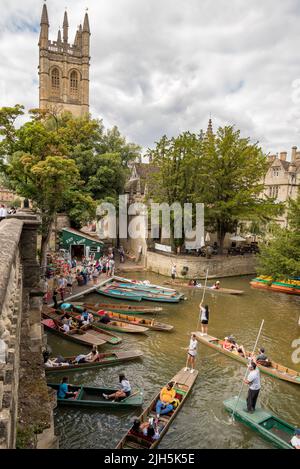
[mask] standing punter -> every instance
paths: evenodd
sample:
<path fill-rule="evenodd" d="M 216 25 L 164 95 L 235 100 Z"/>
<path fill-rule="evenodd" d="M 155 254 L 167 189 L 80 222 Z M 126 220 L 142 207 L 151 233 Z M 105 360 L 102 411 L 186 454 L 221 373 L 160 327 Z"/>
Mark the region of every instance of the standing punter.
<path fill-rule="evenodd" d="M 247 399 L 247 409 L 246 411 L 250 413 L 254 413 L 257 400 L 260 390 L 261 386 L 260 381 L 260 372 L 255 363 L 252 361 L 250 365 L 249 364 L 250 372 L 247 377 L 244 381 L 249 387 Z"/>
<path fill-rule="evenodd" d="M 195 360 L 197 353 L 197 347 L 198 343 L 195 334 L 192 334 L 189 346 L 187 349 L 188 353 L 187 361 L 187 365 L 184 370 L 184 371 L 188 371 L 189 370 L 188 366 L 190 365 L 190 373 L 192 373 L 194 372 L 195 364 Z"/>

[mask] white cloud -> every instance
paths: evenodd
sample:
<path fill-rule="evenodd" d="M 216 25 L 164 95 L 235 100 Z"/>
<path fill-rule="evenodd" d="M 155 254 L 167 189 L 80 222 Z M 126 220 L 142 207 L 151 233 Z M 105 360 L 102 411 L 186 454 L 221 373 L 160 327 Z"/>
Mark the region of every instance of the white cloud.
<path fill-rule="evenodd" d="M 91 34 L 91 79 L 90 102 L 93 116 L 102 117 L 106 126 L 116 124 L 127 137 L 145 147 L 150 146 L 164 134 L 174 135 L 183 130 L 197 131 L 201 128 L 206 128 L 208 117 L 212 114 L 214 126 L 233 123 L 247 136 L 259 141 L 266 152 L 285 150 L 298 143 L 300 124 L 299 100 L 293 98 L 295 91 L 291 84 L 300 77 L 300 61 L 298 57 L 300 4 L 297 0 L 253 0 L 249 3 L 242 0 L 187 0 L 114 0 L 110 2 L 103 0 L 64 0 L 49 0 L 47 4 L 50 24 L 50 38 L 56 39 L 58 27 L 62 24 L 64 5 L 68 7 L 70 38 L 74 38 L 76 26 L 84 19 L 85 7 L 89 7 Z M 1 13 L 0 24 L 0 105 L 13 105 L 18 102 L 29 108 L 38 105 L 38 83 L 37 78 L 39 25 L 42 2 L 35 0 L 0 0 Z"/>

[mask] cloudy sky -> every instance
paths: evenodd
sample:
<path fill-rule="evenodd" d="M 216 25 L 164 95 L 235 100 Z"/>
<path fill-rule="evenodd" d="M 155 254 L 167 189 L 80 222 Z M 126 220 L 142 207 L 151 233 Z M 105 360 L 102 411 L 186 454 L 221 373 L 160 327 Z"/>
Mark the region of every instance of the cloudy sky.
<path fill-rule="evenodd" d="M 210 113 L 215 127 L 231 123 L 242 130 L 242 134 L 260 142 L 265 152 L 289 151 L 292 145 L 300 145 L 300 29 L 300 0 L 229 0 L 63 0 L 47 0 L 51 38 L 56 40 L 58 27 L 62 25 L 64 6 L 68 8 L 70 37 L 73 41 L 76 27 L 82 20 L 88 6 L 91 30 L 91 48 L 90 103 L 93 116 L 102 118 L 106 126 L 117 125 L 128 138 L 146 148 L 150 146 L 164 134 L 171 136 L 185 130 L 198 131 L 206 128 Z M 0 105 L 10 106 L 20 102 L 28 108 L 38 106 L 38 39 L 42 0 L 0 0 Z"/>

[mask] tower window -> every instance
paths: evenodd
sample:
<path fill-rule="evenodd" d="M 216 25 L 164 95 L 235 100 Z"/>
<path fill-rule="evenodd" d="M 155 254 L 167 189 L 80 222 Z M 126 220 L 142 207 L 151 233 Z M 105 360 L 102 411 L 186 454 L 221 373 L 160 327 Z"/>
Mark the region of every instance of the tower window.
<path fill-rule="evenodd" d="M 58 91 L 60 86 L 60 82 L 59 71 L 57 68 L 55 68 L 52 70 L 51 77 L 51 83 L 53 90 Z"/>
<path fill-rule="evenodd" d="M 70 77 L 70 89 L 71 95 L 76 96 L 77 96 L 78 92 L 78 74 L 76 71 L 72 71 Z"/>

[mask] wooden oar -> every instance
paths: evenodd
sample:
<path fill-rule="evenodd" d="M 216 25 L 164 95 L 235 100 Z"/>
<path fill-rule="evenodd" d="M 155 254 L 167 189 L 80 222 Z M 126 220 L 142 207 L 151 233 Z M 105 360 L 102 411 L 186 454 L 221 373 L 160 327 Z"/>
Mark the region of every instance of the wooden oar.
<path fill-rule="evenodd" d="M 139 393 L 142 393 L 142 391 L 138 390 L 136 391 L 132 394 L 131 394 L 125 398 L 121 401 L 119 402 L 123 402 L 130 398 Z"/>
<path fill-rule="evenodd" d="M 232 413 L 231 419 L 234 421 L 234 415 L 236 411 L 238 404 L 243 388 L 244 384 L 244 380 L 246 380 L 248 373 L 248 365 L 247 363 L 247 368 L 244 377 L 236 403 L 236 404 Z M 264 324 L 264 319 L 263 319 L 257 336 L 255 344 L 253 350 L 252 354 L 249 356 L 252 357 L 257 347 L 257 344 Z"/>

